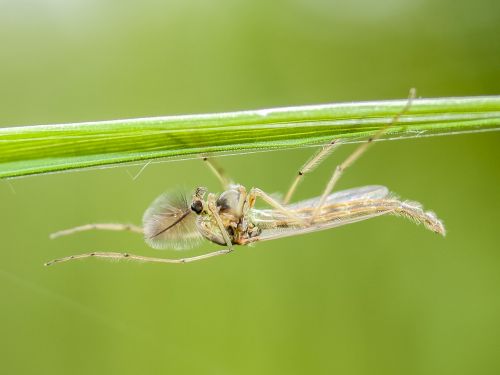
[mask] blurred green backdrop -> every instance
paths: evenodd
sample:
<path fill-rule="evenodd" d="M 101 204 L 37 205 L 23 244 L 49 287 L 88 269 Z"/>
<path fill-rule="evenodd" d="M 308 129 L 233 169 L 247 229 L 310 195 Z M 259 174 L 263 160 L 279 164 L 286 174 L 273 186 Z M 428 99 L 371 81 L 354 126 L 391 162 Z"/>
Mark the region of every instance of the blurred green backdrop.
<path fill-rule="evenodd" d="M 384 217 L 329 231 L 241 248 L 233 255 L 184 266 L 82 261 L 45 269 L 42 263 L 51 258 L 91 250 L 113 250 L 158 255 L 133 234 L 90 232 L 54 241 L 47 239 L 50 232 L 82 223 L 112 221 L 140 223 L 143 211 L 158 194 L 171 187 L 207 185 L 217 191 L 218 183 L 198 160 L 149 165 L 137 180 L 131 180 L 141 165 L 0 181 L 2 260 L 0 267 L 0 372 L 4 374 L 126 374 L 149 373 L 197 374 L 498 374 L 500 370 L 500 254 L 498 233 L 499 133 L 486 133 L 377 144 L 341 181 L 339 188 L 382 183 L 404 197 L 421 201 L 445 221 L 449 235 L 443 239 L 403 219 Z M 496 0 L 459 1 L 443 0 L 362 0 L 188 1 L 2 0 L 0 4 L 0 126 L 25 125 L 209 112 L 292 105 L 405 97 L 412 86 L 424 97 L 500 94 L 500 3 Z M 239 183 L 283 192 L 312 149 L 224 157 L 220 161 Z M 347 145 L 305 181 L 296 198 L 318 195 L 336 162 L 353 149 Z M 193 255 L 217 248 L 209 244 L 184 255 Z M 165 250 L 164 256 L 181 255 Z"/>

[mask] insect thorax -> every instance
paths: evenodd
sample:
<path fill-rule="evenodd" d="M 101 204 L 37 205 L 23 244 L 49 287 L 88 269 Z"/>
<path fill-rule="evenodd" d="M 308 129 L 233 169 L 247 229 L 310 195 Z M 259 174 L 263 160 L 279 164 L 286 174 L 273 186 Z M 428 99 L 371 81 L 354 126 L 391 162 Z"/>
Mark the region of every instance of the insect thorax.
<path fill-rule="evenodd" d="M 221 194 L 216 201 L 216 206 L 224 227 L 228 234 L 232 244 L 245 244 L 251 238 L 259 235 L 261 231 L 252 221 L 250 218 L 244 215 L 244 205 L 247 204 L 246 199 L 246 192 L 239 185 L 235 185 Z M 199 216 L 197 220 L 197 225 L 199 230 L 203 236 L 212 242 L 222 245 L 226 245 L 225 241 L 215 217 L 209 213 L 208 214 Z M 245 194 L 242 198 L 241 194 Z"/>

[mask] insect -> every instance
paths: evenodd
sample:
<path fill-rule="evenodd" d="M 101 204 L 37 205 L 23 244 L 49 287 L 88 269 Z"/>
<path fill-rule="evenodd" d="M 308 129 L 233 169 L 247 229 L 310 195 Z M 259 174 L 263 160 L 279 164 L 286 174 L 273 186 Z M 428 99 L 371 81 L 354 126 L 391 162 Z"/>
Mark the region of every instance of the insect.
<path fill-rule="evenodd" d="M 92 229 L 122 231 L 130 231 L 143 234 L 146 242 L 153 248 L 166 248 L 181 249 L 190 248 L 198 244 L 204 239 L 225 247 L 225 248 L 198 256 L 176 259 L 160 258 L 113 252 L 93 252 L 56 259 L 46 263 L 46 265 L 90 257 L 133 260 L 147 262 L 170 263 L 187 263 L 231 253 L 236 245 L 244 245 L 333 228 L 387 214 L 407 217 L 418 223 L 422 223 L 427 229 L 445 236 L 445 227 L 433 212 L 423 210 L 421 205 L 416 202 L 400 200 L 384 186 L 365 186 L 332 193 L 333 189 L 345 170 L 351 166 L 368 148 L 373 142 L 384 134 L 387 128 L 394 124 L 409 110 L 414 94 L 412 89 L 407 105 L 385 126 L 364 143 L 360 145 L 340 164 L 334 170 L 322 194 L 318 197 L 295 203 L 290 203 L 293 194 L 305 175 L 315 169 L 342 142 L 335 140 L 324 146 L 300 169 L 283 200 L 276 199 L 259 188 L 246 189 L 243 185 L 231 183 L 214 161 L 206 157 L 202 158 L 222 184 L 224 190 L 220 195 L 209 193 L 205 187 L 197 187 L 189 202 L 186 196 L 173 193 L 166 193 L 157 198 L 145 212 L 142 227 L 124 224 L 89 224 L 57 232 L 51 235 L 52 238 Z M 261 199 L 269 208 L 260 210 L 255 207 L 257 199 Z"/>

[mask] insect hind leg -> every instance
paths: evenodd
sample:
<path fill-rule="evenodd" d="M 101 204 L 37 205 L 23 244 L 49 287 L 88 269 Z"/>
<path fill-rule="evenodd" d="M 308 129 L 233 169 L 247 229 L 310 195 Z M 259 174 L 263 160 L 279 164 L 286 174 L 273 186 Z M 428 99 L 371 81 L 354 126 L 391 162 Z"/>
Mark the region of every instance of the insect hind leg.
<path fill-rule="evenodd" d="M 294 180 L 288 190 L 283 201 L 284 204 L 288 204 L 290 201 L 293 194 L 305 175 L 311 172 L 324 160 L 329 156 L 340 143 L 340 139 L 334 139 L 324 146 L 311 157 L 300 169 Z"/>
<path fill-rule="evenodd" d="M 412 88 L 410 91 L 406 105 L 391 119 L 392 120 L 379 130 L 365 142 L 360 145 L 340 164 L 336 167 L 330 179 L 327 184 L 321 197 L 311 216 L 311 221 L 314 221 L 319 214 L 327 198 L 331 193 L 346 169 L 350 167 L 356 161 L 365 153 L 375 140 L 380 139 L 390 127 L 397 123 L 401 116 L 408 112 L 416 95 L 416 91 Z"/>

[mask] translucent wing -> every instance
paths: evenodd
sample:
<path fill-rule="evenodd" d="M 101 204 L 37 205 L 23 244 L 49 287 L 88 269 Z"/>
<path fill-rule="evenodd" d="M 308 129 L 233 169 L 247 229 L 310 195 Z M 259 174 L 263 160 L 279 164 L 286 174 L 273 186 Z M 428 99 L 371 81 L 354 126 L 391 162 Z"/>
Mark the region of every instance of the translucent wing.
<path fill-rule="evenodd" d="M 356 200 L 373 199 L 379 199 L 387 197 L 390 193 L 387 187 L 376 185 L 371 185 L 369 186 L 364 186 L 336 192 L 328 196 L 325 202 L 325 205 L 331 205 L 333 204 Z M 287 208 L 294 210 L 299 210 L 305 208 L 315 207 L 319 203 L 320 197 L 316 197 L 311 199 L 288 205 Z"/>
<path fill-rule="evenodd" d="M 336 218 L 332 217 L 331 220 L 320 223 L 316 223 L 308 227 L 288 226 L 266 227 L 265 223 L 263 226 L 263 221 L 257 220 L 257 224 L 263 228 L 261 234 L 254 241 L 264 241 L 314 232 L 333 228 L 369 219 L 374 217 L 383 215 L 391 212 L 391 210 L 370 211 L 359 212 L 355 215 L 344 214 L 337 217 Z"/>
<path fill-rule="evenodd" d="M 202 236 L 198 231 L 196 225 L 196 220 L 197 216 L 191 210 L 186 198 L 186 194 L 179 192 L 167 192 L 158 197 L 150 206 L 146 211 L 143 217 L 143 223 L 145 239 L 146 243 L 150 246 L 157 249 L 169 248 L 176 249 L 185 249 L 194 247 L 202 240 Z"/>
<path fill-rule="evenodd" d="M 319 215 L 309 224 L 301 224 L 296 221 L 292 220 L 280 211 L 270 209 L 266 210 L 252 210 L 252 218 L 255 223 L 262 231 L 256 241 L 268 240 L 313 232 L 333 228 L 387 214 L 407 217 L 417 223 L 422 223 L 427 229 L 445 236 L 445 230 L 442 223 L 432 211 L 424 211 L 418 202 L 402 201 L 398 200 L 395 196 L 391 196 L 387 188 L 380 186 L 367 186 L 338 192 L 333 194 L 328 197 Z M 315 198 L 286 206 L 296 216 L 303 219 L 307 223 L 320 198 Z"/>
<path fill-rule="evenodd" d="M 267 240 L 319 231 L 353 223 L 393 212 L 401 202 L 393 199 L 384 198 L 389 194 L 387 188 L 373 189 L 367 188 L 351 189 L 330 195 L 327 200 L 322 211 L 312 224 L 304 225 L 292 220 L 280 211 L 274 210 L 256 210 L 252 212 L 253 220 L 257 226 L 263 230 L 259 237 L 259 241 Z M 287 206 L 296 216 L 303 219 L 307 223 L 320 198 L 315 198 Z"/>

